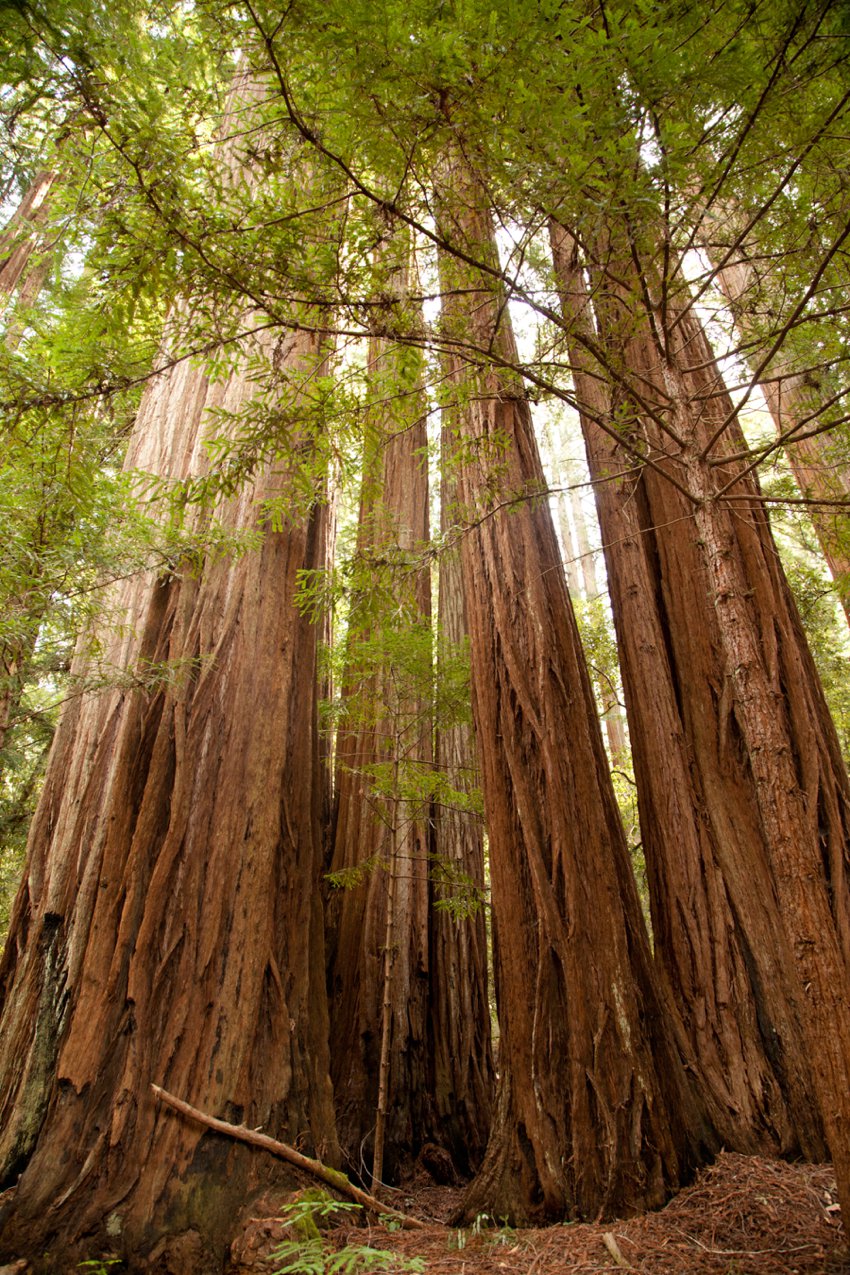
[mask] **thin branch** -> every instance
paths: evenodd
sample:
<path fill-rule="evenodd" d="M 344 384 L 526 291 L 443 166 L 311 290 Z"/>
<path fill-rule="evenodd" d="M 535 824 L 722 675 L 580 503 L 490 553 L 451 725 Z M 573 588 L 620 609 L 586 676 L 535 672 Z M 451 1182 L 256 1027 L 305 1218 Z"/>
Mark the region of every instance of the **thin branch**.
<path fill-rule="evenodd" d="M 403 1229 L 425 1229 L 425 1223 L 389 1206 L 352 1184 L 344 1174 L 325 1165 L 320 1161 L 305 1156 L 289 1145 L 242 1125 L 236 1125 L 208 1115 L 155 1084 L 150 1085 L 156 1098 L 187 1118 L 226 1136 L 263 1150 L 286 1161 L 349 1197 L 375 1216 L 389 1216 L 399 1220 Z"/>

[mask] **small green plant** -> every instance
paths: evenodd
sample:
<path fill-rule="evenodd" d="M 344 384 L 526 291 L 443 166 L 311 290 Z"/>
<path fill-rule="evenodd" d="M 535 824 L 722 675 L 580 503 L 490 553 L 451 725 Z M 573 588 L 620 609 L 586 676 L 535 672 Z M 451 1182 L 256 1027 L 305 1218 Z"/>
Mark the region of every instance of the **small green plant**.
<path fill-rule="evenodd" d="M 322 1236 L 318 1223 L 330 1219 L 339 1214 L 351 1215 L 360 1211 L 362 1206 L 348 1202 L 339 1202 L 322 1191 L 306 1192 L 281 1213 L 281 1220 L 297 1234 L 298 1238 L 285 1241 L 276 1248 L 271 1256 L 275 1264 L 274 1275 L 360 1275 L 367 1272 L 392 1272 L 396 1275 L 413 1275 L 424 1270 L 424 1261 L 419 1258 L 408 1259 L 391 1251 L 377 1249 L 368 1244 L 350 1245 L 334 1250 Z"/>
<path fill-rule="evenodd" d="M 85 1273 L 85 1275 L 109 1275 L 109 1268 L 116 1266 L 121 1264 L 121 1259 L 114 1257 L 108 1257 L 106 1258 L 100 1258 L 83 1260 L 77 1263 L 77 1269 Z"/>

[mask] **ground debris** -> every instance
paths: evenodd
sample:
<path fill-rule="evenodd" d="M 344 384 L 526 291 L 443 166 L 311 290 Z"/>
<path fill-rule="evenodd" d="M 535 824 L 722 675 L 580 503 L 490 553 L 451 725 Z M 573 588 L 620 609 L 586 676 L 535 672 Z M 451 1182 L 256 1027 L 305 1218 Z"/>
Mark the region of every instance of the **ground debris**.
<path fill-rule="evenodd" d="M 428 1222 L 427 1229 L 416 1232 L 391 1231 L 374 1224 L 358 1231 L 363 1243 L 397 1252 L 399 1256 L 424 1258 L 426 1275 L 600 1275 L 629 1271 L 636 1275 L 850 1275 L 850 1260 L 831 1167 L 796 1164 L 725 1153 L 661 1211 L 624 1221 L 599 1224 L 569 1224 L 541 1229 L 477 1227 L 459 1231 L 444 1224 L 458 1204 L 459 1190 L 427 1184 L 422 1175 L 405 1186 L 405 1207 Z M 338 1229 L 338 1245 L 353 1242 L 350 1219 Z M 335 1244 L 335 1229 L 325 1233 L 329 1243 Z M 241 1275 L 245 1268 L 234 1267 L 230 1275 Z"/>

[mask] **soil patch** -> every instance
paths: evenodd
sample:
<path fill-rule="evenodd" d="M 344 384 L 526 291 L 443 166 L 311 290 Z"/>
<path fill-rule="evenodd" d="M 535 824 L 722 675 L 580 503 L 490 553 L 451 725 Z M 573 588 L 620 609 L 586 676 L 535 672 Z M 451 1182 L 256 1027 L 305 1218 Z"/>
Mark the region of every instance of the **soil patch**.
<path fill-rule="evenodd" d="M 352 1226 L 350 1219 L 323 1232 L 328 1251 L 365 1244 L 409 1258 L 422 1258 L 426 1275 L 596 1275 L 603 1272 L 631 1272 L 635 1275 L 850 1275 L 850 1259 L 831 1167 L 794 1164 L 725 1153 L 661 1211 L 608 1224 L 568 1224 L 540 1229 L 498 1228 L 487 1222 L 461 1231 L 446 1225 L 461 1199 L 461 1189 L 435 1186 L 423 1172 L 393 1196 L 393 1204 L 429 1223 L 423 1231 L 389 1231 L 382 1225 Z M 232 1275 L 266 1275 L 275 1268 L 257 1242 L 247 1263 L 234 1266 Z"/>

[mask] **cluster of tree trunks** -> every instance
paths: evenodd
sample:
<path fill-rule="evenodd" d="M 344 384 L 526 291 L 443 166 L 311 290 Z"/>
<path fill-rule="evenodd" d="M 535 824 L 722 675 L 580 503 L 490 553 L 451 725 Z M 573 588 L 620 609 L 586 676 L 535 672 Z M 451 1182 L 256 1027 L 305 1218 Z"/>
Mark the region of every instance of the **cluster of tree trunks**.
<path fill-rule="evenodd" d="M 221 1259 L 238 1205 L 276 1171 L 247 1147 L 155 1103 L 152 1084 L 199 1108 L 381 1177 L 434 1141 L 473 1179 L 463 1209 L 522 1221 L 620 1215 L 661 1204 L 719 1144 L 772 1154 L 834 1155 L 842 1199 L 850 1199 L 850 929 L 848 777 L 754 480 L 743 471 L 741 435 L 704 331 L 686 297 L 654 311 L 627 234 L 586 239 L 586 260 L 559 221 L 549 229 L 573 376 L 602 530 L 635 765 L 655 943 L 650 949 L 554 528 L 504 293 L 485 187 L 459 148 L 445 153 L 436 185 L 443 307 L 443 532 L 457 543 L 440 566 L 439 632 L 446 649 L 471 646 L 473 727 L 436 722 L 428 686 L 406 680 L 393 644 L 431 624 L 425 411 L 417 357 L 394 337 L 373 333 L 356 562 L 393 601 L 392 615 L 354 595 L 335 755 L 335 811 L 329 820 L 327 753 L 318 733 L 318 624 L 296 606 L 299 575 L 327 566 L 330 522 L 320 479 L 308 480 L 312 439 L 298 428 L 300 383 L 327 370 L 330 351 L 311 326 L 245 339 L 229 375 L 213 381 L 188 361 L 170 363 L 147 388 L 125 463 L 169 481 L 205 473 L 210 435 L 262 396 L 291 423 L 288 445 L 217 506 L 216 517 L 232 533 L 263 530 L 258 549 L 175 564 L 113 587 L 101 639 L 115 684 L 68 701 L 59 725 L 0 974 L 0 1147 L 2 1252 L 55 1263 L 111 1248 L 141 1267 L 189 1273 Z M 477 816 L 426 797 L 428 772 L 463 792 L 480 766 L 488 840 L 501 1059 L 496 1080 L 490 1041 L 485 921 L 480 911 L 459 920 L 437 906 L 454 873 L 483 888 L 485 843 Z M 390 234 L 383 248 L 392 304 L 407 305 L 409 245 Z M 327 891 L 322 871 L 352 875 L 352 888 Z M 262 518 L 269 501 L 278 509 L 279 530 Z"/>
<path fill-rule="evenodd" d="M 644 725 L 633 733 L 658 946 L 692 1035 L 723 1067 L 709 1067 L 709 1078 L 729 1076 L 723 1137 L 816 1155 L 822 1143 L 818 1110 L 840 1182 L 847 1184 L 848 1052 L 848 779 L 834 730 L 754 479 L 730 458 L 746 450 L 736 416 L 697 316 L 685 300 L 669 307 L 663 343 L 653 336 L 662 327 L 645 302 L 649 290 L 629 270 L 634 257 L 625 245 L 616 255 L 608 238 L 604 273 L 589 262 L 599 342 L 617 375 L 609 397 L 600 391 L 581 350 L 576 350 L 579 397 L 584 396 L 588 453 L 599 479 L 598 502 L 606 533 L 629 707 Z M 553 225 L 552 240 L 565 307 L 588 331 L 587 297 L 569 237 Z M 617 434 L 666 458 L 622 479 L 629 466 Z M 680 839 L 669 840 L 669 822 L 658 814 L 691 791 Z M 680 785 L 658 784 L 658 761 L 680 752 Z M 657 661 L 650 718 L 643 680 L 648 657 Z M 734 484 L 735 501 L 717 499 L 717 492 Z M 723 997 L 725 978 L 736 994 Z M 683 900 L 698 909 L 689 918 Z"/>

